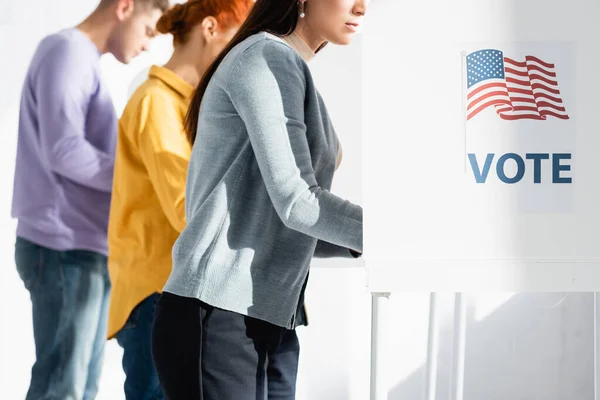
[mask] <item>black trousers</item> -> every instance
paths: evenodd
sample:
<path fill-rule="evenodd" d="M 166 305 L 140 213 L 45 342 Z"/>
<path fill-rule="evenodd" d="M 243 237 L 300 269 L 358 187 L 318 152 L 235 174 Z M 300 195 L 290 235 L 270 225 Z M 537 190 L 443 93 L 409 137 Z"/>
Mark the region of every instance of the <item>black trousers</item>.
<path fill-rule="evenodd" d="M 209 306 L 199 300 L 179 296 L 165 292 L 157 303 L 152 335 L 152 354 L 161 385 L 168 400 L 294 400 L 295 396 L 299 351 L 299 344 L 296 332 L 259 320 Z"/>

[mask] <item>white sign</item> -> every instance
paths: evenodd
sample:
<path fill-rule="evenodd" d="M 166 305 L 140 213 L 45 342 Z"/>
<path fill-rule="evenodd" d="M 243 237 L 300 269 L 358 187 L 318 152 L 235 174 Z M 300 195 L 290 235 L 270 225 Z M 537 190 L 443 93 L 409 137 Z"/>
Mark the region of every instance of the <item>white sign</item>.
<path fill-rule="evenodd" d="M 410 2 L 379 0 L 373 3 L 364 37 L 364 74 L 365 256 L 372 291 L 405 290 L 600 290 L 600 124 L 597 117 L 600 107 L 598 70 L 600 49 L 592 38 L 600 38 L 599 6 L 585 1 L 505 1 L 500 3 L 487 0 Z"/>

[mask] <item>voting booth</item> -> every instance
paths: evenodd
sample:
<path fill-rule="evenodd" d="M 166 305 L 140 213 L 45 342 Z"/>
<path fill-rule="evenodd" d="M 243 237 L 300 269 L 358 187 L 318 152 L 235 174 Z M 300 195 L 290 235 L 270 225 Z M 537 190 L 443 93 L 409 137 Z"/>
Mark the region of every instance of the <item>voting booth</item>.
<path fill-rule="evenodd" d="M 371 3 L 364 36 L 363 58 L 365 254 L 371 291 L 424 290 L 591 291 L 600 287 L 600 127 L 597 116 L 600 109 L 598 66 L 600 59 L 599 1 L 513 1 L 497 2 L 482 0 L 407 2 L 376 0 Z"/>
<path fill-rule="evenodd" d="M 598 68 L 600 61 L 600 2 L 592 0 L 562 1 L 493 1 L 489 0 L 421 1 L 373 0 L 370 5 L 363 36 L 363 144 L 365 228 L 364 245 L 368 289 L 373 293 L 372 363 L 372 399 L 384 399 L 388 389 L 379 377 L 384 356 L 381 327 L 386 296 L 396 291 L 597 291 L 600 287 L 600 128 L 598 121 L 600 106 Z M 461 399 L 464 373 L 465 301 L 458 293 L 456 303 L 455 353 L 453 363 L 453 399 Z M 437 347 L 435 312 L 435 295 L 432 295 L 426 399 L 435 399 L 435 363 Z"/>

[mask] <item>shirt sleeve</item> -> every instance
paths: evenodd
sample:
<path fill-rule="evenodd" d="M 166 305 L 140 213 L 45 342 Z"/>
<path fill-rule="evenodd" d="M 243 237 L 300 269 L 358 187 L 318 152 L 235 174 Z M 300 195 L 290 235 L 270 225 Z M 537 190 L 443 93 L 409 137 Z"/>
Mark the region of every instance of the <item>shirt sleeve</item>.
<path fill-rule="evenodd" d="M 185 227 L 185 191 L 188 166 L 191 153 L 191 147 L 184 133 L 183 121 L 172 101 L 158 94 L 146 96 L 142 103 L 143 111 L 140 116 L 140 133 L 139 142 L 141 158 L 145 166 L 164 213 L 175 230 L 181 232 Z M 142 121 L 144 115 L 146 120 Z"/>
<path fill-rule="evenodd" d="M 114 156 L 99 150 L 86 140 L 85 135 L 86 117 L 91 97 L 97 84 L 93 66 L 81 62 L 82 55 L 77 53 L 76 49 L 67 43 L 59 43 L 45 57 L 36 76 L 35 89 L 39 119 L 40 140 L 42 153 L 52 171 L 82 185 L 101 191 L 108 192 L 112 191 L 112 184 L 114 164 Z M 116 132 L 106 132 L 107 135 L 116 135 Z"/>
<path fill-rule="evenodd" d="M 292 50 L 282 43 L 272 42 L 253 52 L 252 47 L 240 56 L 228 82 L 228 89 L 234 106 L 244 121 L 255 156 L 270 198 L 277 213 L 287 227 L 336 245 L 362 252 L 363 240 L 362 207 L 346 201 L 319 187 L 314 174 L 306 133 L 307 127 L 304 122 L 304 109 L 307 68 Z"/>

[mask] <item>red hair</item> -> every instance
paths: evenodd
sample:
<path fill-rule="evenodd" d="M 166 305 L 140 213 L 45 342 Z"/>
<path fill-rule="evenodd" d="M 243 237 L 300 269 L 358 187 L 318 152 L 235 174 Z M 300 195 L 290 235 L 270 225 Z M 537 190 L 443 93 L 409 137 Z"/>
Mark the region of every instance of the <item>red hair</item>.
<path fill-rule="evenodd" d="M 254 3 L 254 0 L 189 0 L 184 3 L 175 5 L 163 14 L 157 24 L 157 30 L 161 33 L 171 33 L 174 37 L 174 41 L 183 44 L 187 41 L 189 34 L 195 26 L 199 24 L 207 17 L 211 16 L 217 19 L 219 25 L 226 29 L 236 25 L 241 25 L 249 13 Z"/>

